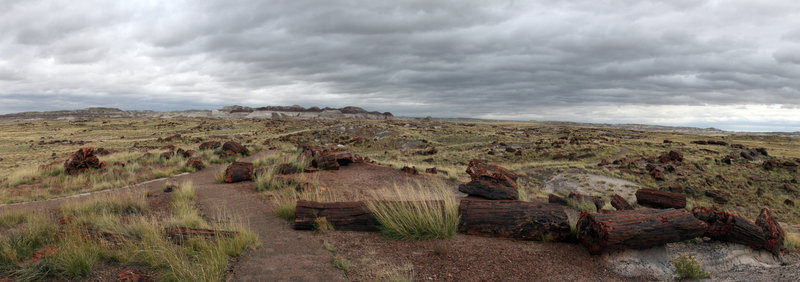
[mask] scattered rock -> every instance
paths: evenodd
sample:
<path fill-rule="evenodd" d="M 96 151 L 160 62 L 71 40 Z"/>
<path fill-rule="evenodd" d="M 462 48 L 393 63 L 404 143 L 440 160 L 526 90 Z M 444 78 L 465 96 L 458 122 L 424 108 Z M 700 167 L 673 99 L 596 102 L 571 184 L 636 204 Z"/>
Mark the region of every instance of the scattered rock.
<path fill-rule="evenodd" d="M 184 158 L 189 158 L 193 157 L 196 153 L 196 151 L 194 150 L 188 150 L 186 151 L 182 153 L 184 154 L 182 154 Z"/>
<path fill-rule="evenodd" d="M 177 189 L 178 189 L 177 185 L 173 184 L 167 184 L 163 191 L 163 192 L 168 193 L 170 193 Z"/>
<path fill-rule="evenodd" d="M 430 168 L 426 168 L 425 172 L 431 174 L 437 174 L 438 172 L 437 168 L 436 167 L 432 167 Z"/>
<path fill-rule="evenodd" d="M 794 201 L 793 201 L 790 199 L 785 199 L 784 204 L 788 206 L 794 207 L 795 205 Z"/>
<path fill-rule="evenodd" d="M 20 263 L 21 266 L 31 264 L 38 264 L 42 259 L 55 257 L 59 252 L 59 248 L 54 245 L 48 245 L 34 252 L 33 256 L 29 259 Z"/>
<path fill-rule="evenodd" d="M 427 150 L 419 151 L 416 153 L 419 155 L 434 155 L 438 153 L 438 149 L 434 147 L 432 147 Z"/>
<path fill-rule="evenodd" d="M 95 154 L 101 156 L 103 156 L 111 154 L 109 151 L 101 147 L 95 149 Z"/>
<path fill-rule="evenodd" d="M 225 177 L 224 182 L 229 183 L 239 182 L 244 181 L 252 181 L 253 177 L 254 167 L 252 163 L 242 162 L 234 162 L 229 166 L 228 166 L 225 172 Z"/>
<path fill-rule="evenodd" d="M 683 157 L 682 153 L 672 150 L 674 151 L 665 152 L 660 155 L 659 160 L 662 163 L 678 162 L 682 162 L 683 161 Z"/>
<path fill-rule="evenodd" d="M 354 154 L 350 151 L 329 151 L 320 153 L 319 152 L 319 156 L 313 159 L 312 164 L 315 167 L 321 170 L 338 170 L 340 166 L 349 164 L 354 162 Z"/>
<path fill-rule="evenodd" d="M 174 152 L 170 151 L 169 151 L 162 153 L 160 156 L 160 158 L 167 160 L 171 159 L 174 154 Z"/>

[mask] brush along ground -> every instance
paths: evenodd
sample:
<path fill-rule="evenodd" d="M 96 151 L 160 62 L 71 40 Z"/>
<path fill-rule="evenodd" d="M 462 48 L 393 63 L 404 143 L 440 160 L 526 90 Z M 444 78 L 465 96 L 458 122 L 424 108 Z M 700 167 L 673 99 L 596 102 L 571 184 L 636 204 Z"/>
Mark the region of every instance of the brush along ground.
<path fill-rule="evenodd" d="M 329 253 L 324 250 L 322 238 L 313 233 L 296 232 L 283 220 L 273 214 L 269 203 L 260 199 L 251 182 L 231 184 L 216 184 L 213 180 L 215 171 L 222 169 L 222 165 L 213 165 L 202 171 L 150 182 L 120 189 L 101 191 L 79 197 L 67 198 L 19 204 L 0 206 L 0 213 L 8 211 L 54 211 L 66 203 L 74 204 L 89 202 L 100 198 L 131 193 L 150 193 L 151 195 L 164 194 L 162 190 L 167 182 L 180 183 L 191 180 L 196 194 L 195 201 L 203 215 L 211 222 L 227 222 L 233 219 L 245 222 L 247 227 L 258 235 L 262 248 L 248 251 L 234 263 L 227 279 L 238 281 L 340 281 L 344 280 L 343 274 L 331 265 Z M 270 152 L 261 152 L 243 160 L 252 161 Z"/>

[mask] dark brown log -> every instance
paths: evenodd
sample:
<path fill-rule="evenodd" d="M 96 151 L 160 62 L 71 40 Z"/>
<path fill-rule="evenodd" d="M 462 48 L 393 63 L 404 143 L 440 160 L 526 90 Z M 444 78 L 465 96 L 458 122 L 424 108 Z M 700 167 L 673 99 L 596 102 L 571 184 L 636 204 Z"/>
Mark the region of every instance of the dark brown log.
<path fill-rule="evenodd" d="M 188 239 L 192 237 L 219 238 L 217 237 L 233 237 L 239 234 L 235 231 L 226 231 L 207 229 L 200 228 L 182 227 L 169 227 L 164 229 L 164 234 L 169 238 L 175 242 L 180 242 Z"/>
<path fill-rule="evenodd" d="M 244 181 L 252 181 L 253 177 L 254 167 L 252 163 L 242 162 L 235 162 L 228 166 L 225 172 L 225 177 L 224 182 L 229 183 L 239 182 Z"/>
<path fill-rule="evenodd" d="M 682 209 L 686 207 L 686 196 L 687 195 L 652 189 L 639 189 L 636 193 L 637 201 L 640 205 L 663 209 L 666 208 L 671 208 Z"/>
<path fill-rule="evenodd" d="M 782 230 L 777 230 L 780 228 L 768 212 L 762 211 L 761 224 L 766 230 L 753 222 L 737 214 L 718 209 L 717 207 L 710 208 L 702 207 L 697 207 L 691 210 L 695 217 L 707 223 L 709 226 L 704 235 L 713 239 L 721 241 L 742 244 L 758 249 L 763 249 L 774 252 L 780 249 L 783 240 Z M 770 222 L 775 223 L 775 226 L 771 226 Z"/>
<path fill-rule="evenodd" d="M 480 179 L 471 181 L 465 184 L 460 184 L 458 188 L 459 191 L 467 194 L 493 200 L 514 200 L 518 199 L 518 192 L 514 187 L 499 185 L 497 183 L 487 180 Z"/>
<path fill-rule="evenodd" d="M 696 218 L 690 213 L 683 210 L 668 209 L 666 210 L 632 210 L 609 213 L 596 213 L 582 212 L 577 224 L 577 238 L 579 243 L 585 247 L 592 254 L 598 254 L 606 251 L 624 249 L 635 249 L 651 247 L 673 242 L 677 242 L 702 236 L 707 227 L 706 223 Z"/>
<path fill-rule="evenodd" d="M 321 152 L 319 156 L 314 158 L 311 165 L 321 170 L 338 170 L 341 165 L 346 165 L 354 162 L 354 154 L 350 151 L 330 151 L 326 152 Z"/>
<path fill-rule="evenodd" d="M 567 200 L 562 197 L 559 196 L 554 194 L 550 194 L 548 197 L 548 203 L 550 203 L 562 205 L 566 206 L 568 204 Z"/>
<path fill-rule="evenodd" d="M 325 217 L 327 221 L 332 224 L 335 230 L 356 231 L 379 231 L 378 227 L 379 223 L 369 211 L 364 202 L 329 202 L 327 203 L 298 200 L 296 205 L 294 229 L 299 230 L 310 230 L 314 229 L 314 223 L 317 218 Z"/>
<path fill-rule="evenodd" d="M 230 152 L 229 155 L 234 155 L 239 154 L 244 156 L 248 156 L 250 155 L 250 151 L 245 147 L 239 143 L 234 141 L 229 141 L 224 143 L 222 147 L 222 151 L 226 152 Z"/>
<path fill-rule="evenodd" d="M 459 210 L 461 216 L 458 231 L 465 234 L 519 239 L 526 240 L 545 240 L 562 241 L 570 237 L 570 230 L 568 218 L 562 207 L 555 204 L 506 200 L 480 200 L 462 199 Z"/>
<path fill-rule="evenodd" d="M 627 210 L 633 210 L 634 208 L 621 196 L 615 193 L 612 197 L 611 204 L 613 207 L 620 211 Z"/>

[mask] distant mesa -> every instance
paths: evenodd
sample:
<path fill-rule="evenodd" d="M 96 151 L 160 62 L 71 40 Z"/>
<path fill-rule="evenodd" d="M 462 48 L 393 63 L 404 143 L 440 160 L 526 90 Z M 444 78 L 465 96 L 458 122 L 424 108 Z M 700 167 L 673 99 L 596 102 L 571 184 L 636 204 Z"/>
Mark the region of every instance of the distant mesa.
<path fill-rule="evenodd" d="M 230 118 L 254 118 L 259 119 L 282 118 L 321 119 L 377 119 L 381 120 L 394 119 L 393 115 L 389 112 L 367 111 L 359 107 L 349 106 L 341 108 L 333 108 L 327 107 L 323 108 L 315 107 L 306 108 L 297 105 L 289 106 L 269 106 L 254 108 L 243 106 L 234 105 L 215 110 L 193 110 L 162 112 L 154 111 L 126 111 L 115 108 L 103 108 L 99 107 L 76 110 L 68 110 L 37 112 L 25 112 L 0 115 L 0 120 L 57 120 L 61 119 L 68 120 L 98 118 L 118 118 L 153 117 L 160 118 L 183 117 Z"/>

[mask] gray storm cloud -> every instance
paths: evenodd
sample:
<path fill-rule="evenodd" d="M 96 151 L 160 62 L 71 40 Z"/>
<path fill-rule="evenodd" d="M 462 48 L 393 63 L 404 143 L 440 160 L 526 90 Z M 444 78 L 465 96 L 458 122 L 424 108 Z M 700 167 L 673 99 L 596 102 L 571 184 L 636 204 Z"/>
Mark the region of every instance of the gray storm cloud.
<path fill-rule="evenodd" d="M 0 113 L 99 106 L 162 110 L 216 107 L 229 104 L 252 105 L 356 106 L 404 115 L 459 116 L 470 117 L 690 124 L 705 122 L 777 122 L 800 125 L 800 16 L 800 1 L 782 1 L 344 1 L 0 1 Z M 707 116 L 708 111 L 725 117 Z"/>

